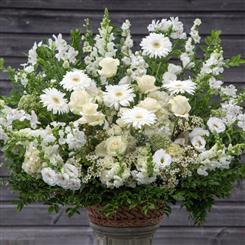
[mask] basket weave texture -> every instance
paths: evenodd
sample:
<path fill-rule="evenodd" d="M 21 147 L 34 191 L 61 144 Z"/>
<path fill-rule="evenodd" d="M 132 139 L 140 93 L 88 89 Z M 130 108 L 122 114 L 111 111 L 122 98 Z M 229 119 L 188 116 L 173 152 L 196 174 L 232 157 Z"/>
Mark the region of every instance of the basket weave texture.
<path fill-rule="evenodd" d="M 101 206 L 96 206 L 88 208 L 87 207 L 87 211 L 90 222 L 97 225 L 109 227 L 121 227 L 125 228 L 132 227 L 142 227 L 155 225 L 160 224 L 160 223 L 163 219 L 164 215 L 163 208 L 160 208 L 151 210 L 146 214 L 143 213 L 142 208 L 138 207 L 131 209 L 125 208 L 123 207 L 118 210 L 113 216 L 109 217 L 105 216 L 102 212 L 101 210 Z"/>

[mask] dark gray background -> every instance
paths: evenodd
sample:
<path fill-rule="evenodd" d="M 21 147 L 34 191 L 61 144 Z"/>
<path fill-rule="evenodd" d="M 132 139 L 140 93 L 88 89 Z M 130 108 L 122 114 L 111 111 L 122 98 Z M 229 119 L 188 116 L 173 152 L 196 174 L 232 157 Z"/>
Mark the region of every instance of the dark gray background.
<path fill-rule="evenodd" d="M 26 60 L 25 55 L 35 40 L 44 39 L 52 34 L 61 32 L 67 38 L 71 28 L 80 27 L 83 19 L 88 16 L 94 22 L 94 28 L 97 28 L 102 16 L 104 7 L 108 7 L 110 11 L 112 20 L 117 24 L 121 24 L 124 18 L 131 19 L 133 36 L 138 40 L 147 32 L 146 27 L 153 18 L 163 18 L 171 16 L 178 16 L 190 28 L 192 21 L 197 17 L 201 18 L 203 22 L 200 33 L 204 36 L 213 29 L 222 29 L 223 44 L 226 57 L 239 53 L 245 58 L 245 0 L 131 0 L 28 0 L 0 0 L 0 55 L 6 59 L 6 63 L 15 67 Z M 82 210 L 80 216 L 76 216 L 71 219 L 61 212 L 57 214 L 48 214 L 46 207 L 41 204 L 34 204 L 25 208 L 21 213 L 17 213 L 11 201 L 16 197 L 5 187 L 0 190 L 0 245 L 43 245 L 47 244 L 58 245 L 89 245 L 93 244 L 92 234 L 87 222 L 86 214 Z M 238 185 L 231 198 L 217 201 L 205 224 L 201 227 L 195 227 L 188 217 L 187 213 L 178 206 L 174 207 L 171 216 L 165 220 L 156 235 L 154 244 L 179 245 L 245 245 L 245 182 Z M 242 86 L 245 81 L 245 72 L 244 66 L 226 72 L 224 80 L 228 83 L 234 83 L 238 86 Z M 0 94 L 7 94 L 10 90 L 10 85 L 5 74 L 0 74 Z M 0 168 L 0 176 L 7 178 L 8 174 L 6 170 Z"/>

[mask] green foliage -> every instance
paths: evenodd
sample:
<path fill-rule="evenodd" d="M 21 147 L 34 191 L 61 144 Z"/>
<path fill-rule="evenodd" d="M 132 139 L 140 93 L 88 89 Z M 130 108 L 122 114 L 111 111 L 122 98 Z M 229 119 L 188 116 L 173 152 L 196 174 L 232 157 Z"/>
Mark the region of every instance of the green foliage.
<path fill-rule="evenodd" d="M 181 201 L 183 207 L 184 207 L 190 212 L 191 216 L 195 223 L 200 225 L 204 222 L 206 217 L 208 213 L 211 209 L 214 202 L 216 198 L 224 198 L 230 195 L 232 191 L 234 186 L 234 182 L 238 181 L 245 177 L 245 165 L 237 163 L 233 163 L 233 166 L 229 169 L 221 170 L 217 170 L 210 172 L 208 176 L 200 176 L 196 174 L 182 181 L 179 186 L 179 190 L 177 190 L 175 196 L 176 200 Z"/>
<path fill-rule="evenodd" d="M 242 59 L 240 55 L 238 55 L 231 57 L 232 58 L 226 60 L 226 66 L 229 67 L 237 67 L 241 65 L 241 64 L 245 64 L 245 59 Z"/>
<path fill-rule="evenodd" d="M 221 46 L 221 38 L 220 40 L 221 31 L 212 31 L 205 39 L 203 44 L 201 45 L 201 49 L 202 49 L 205 55 L 205 58 L 208 58 L 211 53 L 215 50 L 220 50 Z"/>
<path fill-rule="evenodd" d="M 4 69 L 4 59 L 2 58 L 0 58 L 0 71 Z"/>
<path fill-rule="evenodd" d="M 78 51 L 78 57 L 81 57 L 82 56 L 81 39 L 81 33 L 79 29 L 76 29 L 71 31 L 71 45 L 74 49 Z M 81 60 L 78 59 L 76 66 L 76 68 L 81 68 Z"/>
<path fill-rule="evenodd" d="M 44 72 L 46 75 L 46 79 L 49 80 L 54 79 L 58 81 L 61 81 L 65 73 L 65 69 L 63 67 L 63 63 L 62 61 L 58 62 L 56 58 L 55 59 L 54 51 L 47 47 L 42 46 L 37 48 L 38 60 L 38 64 Z"/>

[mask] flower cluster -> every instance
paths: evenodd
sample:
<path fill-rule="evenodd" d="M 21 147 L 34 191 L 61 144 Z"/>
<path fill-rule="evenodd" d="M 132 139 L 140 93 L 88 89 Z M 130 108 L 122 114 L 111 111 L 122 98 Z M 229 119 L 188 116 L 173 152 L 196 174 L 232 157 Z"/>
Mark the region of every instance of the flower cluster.
<path fill-rule="evenodd" d="M 68 44 L 60 34 L 47 42 L 35 43 L 29 54 L 28 61 L 24 68 L 17 71 L 13 79 L 21 87 L 23 92 L 16 100 L 16 96 L 1 100 L 0 129 L 0 139 L 8 152 L 8 157 L 19 160 L 20 171 L 14 167 L 13 173 L 21 173 L 26 181 L 37 180 L 53 188 L 55 193 L 59 189 L 76 191 L 88 186 L 97 186 L 116 191 L 122 188 L 136 188 L 147 185 L 156 186 L 174 191 L 178 190 L 180 183 L 191 176 L 206 177 L 211 173 L 232 168 L 234 160 L 238 158 L 245 147 L 245 115 L 242 108 L 244 94 L 231 85 L 225 86 L 220 78 L 225 66 L 232 66 L 232 60 L 225 60 L 217 35 L 213 33 L 205 42 L 204 55 L 200 59 L 196 54 L 196 47 L 201 41 L 198 31 L 201 21 L 196 18 L 189 34 L 184 31 L 184 27 L 178 18 L 155 20 L 148 26 L 149 34 L 140 41 L 140 50 L 132 52 L 133 43 L 130 31 L 130 21 L 125 21 L 120 28 L 115 29 L 106 14 L 95 37 L 88 30 L 82 37 L 82 47 L 80 43 L 80 32 L 73 32 L 72 44 Z M 11 147 L 14 143 L 23 149 L 15 152 Z"/>

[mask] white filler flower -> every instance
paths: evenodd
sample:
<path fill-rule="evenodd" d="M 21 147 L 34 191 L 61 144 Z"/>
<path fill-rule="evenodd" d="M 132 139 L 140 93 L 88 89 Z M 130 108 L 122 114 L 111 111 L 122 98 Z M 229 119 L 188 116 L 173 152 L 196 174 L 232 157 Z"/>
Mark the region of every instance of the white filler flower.
<path fill-rule="evenodd" d="M 161 149 L 157 151 L 156 151 L 153 156 L 153 162 L 160 168 L 158 169 L 163 169 L 171 164 L 172 160 L 171 156 L 168 154 L 162 149 Z"/>
<path fill-rule="evenodd" d="M 129 85 L 109 85 L 107 86 L 106 87 L 106 92 L 104 92 L 103 100 L 104 100 L 105 105 L 109 107 L 113 107 L 117 110 L 118 110 L 120 106 L 129 106 L 131 101 L 132 103 L 134 100 L 135 95 Z"/>
<path fill-rule="evenodd" d="M 171 94 L 175 94 L 184 93 L 194 94 L 195 88 L 196 88 L 196 84 L 190 80 L 186 80 L 182 81 L 178 80 L 173 80 L 175 81 L 170 81 L 163 85 L 163 87 L 167 89 Z"/>
<path fill-rule="evenodd" d="M 210 117 L 207 123 L 207 124 L 211 132 L 215 133 L 219 133 L 224 132 L 226 128 L 224 123 L 220 118 L 214 117 Z"/>
<path fill-rule="evenodd" d="M 141 129 L 143 125 L 144 126 L 147 125 L 149 126 L 155 123 L 156 122 L 156 118 L 155 114 L 143 108 L 138 107 L 134 107 L 134 108 L 127 110 L 126 111 L 122 113 L 122 117 L 121 118 L 124 123 L 132 125 L 133 127 L 137 129 Z"/>
<path fill-rule="evenodd" d="M 43 93 L 40 97 L 41 101 L 46 108 L 47 106 L 47 110 L 50 111 L 51 111 L 55 114 L 61 114 L 66 113 L 69 111 L 69 107 L 67 103 L 67 100 L 64 98 L 65 94 L 54 88 L 49 88 L 44 90 L 44 95 Z"/>
<path fill-rule="evenodd" d="M 61 80 L 61 84 L 66 90 L 70 91 L 78 89 L 85 89 L 90 87 L 92 83 L 92 80 L 83 72 L 79 70 L 72 70 L 74 71 L 67 72 L 63 78 L 62 82 Z"/>
<path fill-rule="evenodd" d="M 162 34 L 150 33 L 150 35 L 142 39 L 140 46 L 142 47 L 143 51 L 143 55 L 147 55 L 152 58 L 162 57 L 166 57 L 170 52 L 172 49 L 172 44 L 169 39 L 170 38 L 166 37 Z"/>

